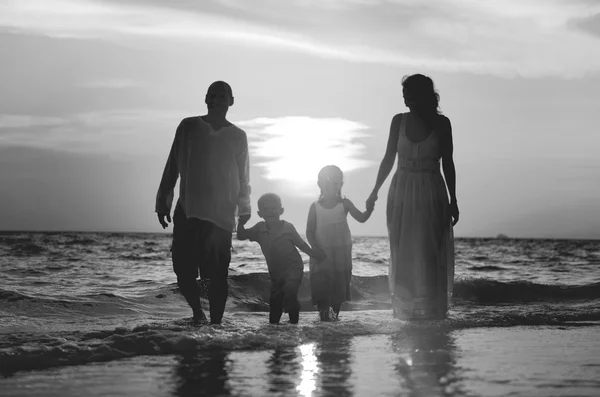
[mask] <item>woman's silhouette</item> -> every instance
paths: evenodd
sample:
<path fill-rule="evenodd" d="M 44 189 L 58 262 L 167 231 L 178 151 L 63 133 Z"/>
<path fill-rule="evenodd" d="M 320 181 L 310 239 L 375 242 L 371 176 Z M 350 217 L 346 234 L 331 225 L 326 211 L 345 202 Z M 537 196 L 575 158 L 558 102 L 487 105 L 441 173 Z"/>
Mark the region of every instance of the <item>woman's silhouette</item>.
<path fill-rule="evenodd" d="M 448 118 L 440 114 L 438 109 L 439 97 L 430 78 L 419 73 L 402 79 L 404 102 L 411 112 L 394 115 L 392 120 L 386 152 L 380 166 L 375 186 L 367 202 L 367 208 L 377 200 L 378 191 L 393 167 L 395 158 L 398 153 L 398 168 L 392 180 L 387 200 L 387 223 L 391 253 L 389 273 L 389 282 L 395 316 L 402 319 L 423 318 L 445 318 L 453 285 L 454 269 L 453 225 L 458 221 L 459 215 L 455 190 L 455 169 L 452 156 L 453 152 L 451 124 Z M 441 158 L 445 181 L 440 172 Z"/>

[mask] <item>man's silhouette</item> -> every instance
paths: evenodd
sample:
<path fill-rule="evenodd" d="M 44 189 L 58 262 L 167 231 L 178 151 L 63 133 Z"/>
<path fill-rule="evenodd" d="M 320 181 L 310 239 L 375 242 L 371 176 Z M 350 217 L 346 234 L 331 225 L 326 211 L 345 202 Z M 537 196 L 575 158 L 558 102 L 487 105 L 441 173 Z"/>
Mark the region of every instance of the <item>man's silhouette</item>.
<path fill-rule="evenodd" d="M 171 220 L 170 214 L 173 200 L 173 192 L 176 181 L 180 176 L 180 191 L 173 217 L 173 238 L 172 253 L 173 267 L 180 290 L 192 309 L 195 323 L 207 322 L 200 303 L 200 289 L 196 280 L 199 271 L 201 279 L 209 279 L 208 295 L 211 324 L 219 324 L 222 320 L 228 293 L 228 270 L 231 257 L 232 232 L 235 227 L 235 214 L 237 206 L 240 222 L 245 223 L 249 220 L 251 211 L 250 205 L 249 162 L 247 139 L 245 132 L 228 121 L 225 116 L 234 102 L 231 87 L 222 80 L 210 84 L 205 99 L 208 111 L 206 115 L 186 118 L 179 124 L 157 193 L 156 210 L 160 224 L 165 228 Z"/>

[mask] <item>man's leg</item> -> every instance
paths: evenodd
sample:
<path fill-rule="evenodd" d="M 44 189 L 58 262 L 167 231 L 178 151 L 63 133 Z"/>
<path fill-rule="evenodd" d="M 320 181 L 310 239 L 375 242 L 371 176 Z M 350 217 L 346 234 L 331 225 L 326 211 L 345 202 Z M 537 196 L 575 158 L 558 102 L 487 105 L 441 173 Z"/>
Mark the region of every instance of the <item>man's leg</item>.
<path fill-rule="evenodd" d="M 202 261 L 200 265 L 200 277 L 209 279 L 208 293 L 208 297 L 210 308 L 210 320 L 212 324 L 220 324 L 224 313 L 228 294 L 228 270 L 231 259 L 231 253 L 232 233 L 218 227 L 212 223 L 207 221 L 201 221 L 202 235 L 200 243 L 203 247 Z"/>
<path fill-rule="evenodd" d="M 196 280 L 198 275 L 198 260 L 196 251 L 197 235 L 197 230 L 194 226 L 194 222 L 186 219 L 185 215 L 178 205 L 175 210 L 173 222 L 174 224 L 173 234 L 172 253 L 173 269 L 176 274 L 178 286 L 181 293 L 193 311 L 194 320 L 201 321 L 205 321 L 206 317 L 201 309 L 200 296 L 200 288 Z"/>

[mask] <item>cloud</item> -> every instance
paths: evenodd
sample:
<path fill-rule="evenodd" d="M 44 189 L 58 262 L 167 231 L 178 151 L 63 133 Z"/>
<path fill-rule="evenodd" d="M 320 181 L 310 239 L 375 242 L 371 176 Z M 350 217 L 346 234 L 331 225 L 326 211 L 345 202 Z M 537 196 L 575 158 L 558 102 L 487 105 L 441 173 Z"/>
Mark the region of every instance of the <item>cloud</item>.
<path fill-rule="evenodd" d="M 589 34 L 595 37 L 600 38 L 600 13 L 598 13 L 587 17 L 577 18 L 570 21 L 570 26 L 581 31 Z"/>
<path fill-rule="evenodd" d="M 377 1 L 343 0 L 297 0 L 293 1 L 255 0 L 251 5 L 241 0 L 227 0 L 194 3 L 175 1 L 166 6 L 160 1 L 141 2 L 134 0 L 119 3 L 96 0 L 31 0 L 27 2 L 8 0 L 0 8 L 0 26 L 57 37 L 71 37 L 114 40 L 149 40 L 160 39 L 210 42 L 220 41 L 300 52 L 315 56 L 352 62 L 381 64 L 432 70 L 529 77 L 554 76 L 577 77 L 600 70 L 600 56 L 596 38 L 572 28 L 572 21 L 600 12 L 600 3 L 571 2 L 556 0 L 457 0 L 447 1 L 425 0 L 383 0 Z"/>
<path fill-rule="evenodd" d="M 129 110 L 111 110 L 80 113 L 62 117 L 42 117 L 30 115 L 0 115 L 0 147 L 19 146 L 32 148 L 55 149 L 81 153 L 122 153 L 144 154 L 162 152 L 167 152 L 173 138 L 176 127 L 182 117 L 178 112 L 158 111 L 143 109 L 133 109 Z"/>
<path fill-rule="evenodd" d="M 142 85 L 132 80 L 124 79 L 106 79 L 104 80 L 97 80 L 85 82 L 79 85 L 83 88 L 98 89 L 119 89 L 139 87 Z"/>
<path fill-rule="evenodd" d="M 365 146 L 361 141 L 369 136 L 367 132 L 369 127 L 359 122 L 338 118 L 315 118 L 300 116 L 290 116 L 278 118 L 261 118 L 235 123 L 247 132 L 253 162 L 263 170 L 263 176 L 268 180 L 285 182 L 290 187 L 299 193 L 312 192 L 307 186 L 314 186 L 319 170 L 324 166 L 330 164 L 338 165 L 344 172 L 349 172 L 370 166 L 372 162 L 361 158 L 365 153 Z"/>
<path fill-rule="evenodd" d="M 47 117 L 30 115 L 14 114 L 0 114 L 0 130 L 11 129 L 20 129 L 34 127 L 52 127 L 64 124 L 65 120 L 59 117 Z"/>

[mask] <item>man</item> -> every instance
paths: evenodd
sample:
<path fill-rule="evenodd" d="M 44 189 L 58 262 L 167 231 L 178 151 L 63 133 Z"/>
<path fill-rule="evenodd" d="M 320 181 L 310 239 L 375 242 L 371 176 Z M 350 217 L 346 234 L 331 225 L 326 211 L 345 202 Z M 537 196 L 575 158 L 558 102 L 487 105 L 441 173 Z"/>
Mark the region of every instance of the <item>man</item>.
<path fill-rule="evenodd" d="M 237 206 L 240 223 L 248 223 L 251 212 L 250 204 L 249 161 L 247 138 L 245 132 L 228 121 L 226 115 L 234 100 L 231 87 L 222 80 L 210 84 L 205 99 L 208 111 L 206 115 L 186 118 L 179 124 L 157 193 L 156 208 L 157 218 L 164 229 L 168 226 L 176 181 L 180 177 L 180 191 L 173 217 L 173 236 L 172 253 L 173 267 L 180 291 L 193 311 L 193 320 L 195 324 L 207 323 L 207 319 L 200 305 L 200 289 L 196 280 L 199 271 L 201 279 L 209 279 L 208 295 L 211 324 L 220 324 L 222 319 L 228 294 L 228 269 L 231 258 L 232 231 L 235 227 L 235 214 Z"/>

